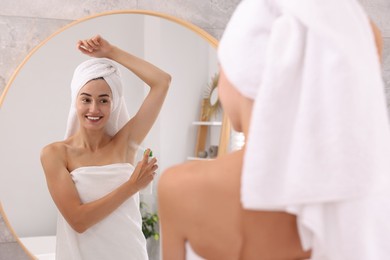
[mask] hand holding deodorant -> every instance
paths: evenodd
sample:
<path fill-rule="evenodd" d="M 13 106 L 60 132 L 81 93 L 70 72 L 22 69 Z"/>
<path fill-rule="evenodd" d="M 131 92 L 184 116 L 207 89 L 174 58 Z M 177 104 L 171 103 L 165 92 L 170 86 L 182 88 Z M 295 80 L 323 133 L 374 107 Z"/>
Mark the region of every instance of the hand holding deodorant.
<path fill-rule="evenodd" d="M 140 194 L 145 195 L 152 194 L 153 182 L 152 180 L 144 189 L 140 190 Z M 153 153 L 151 149 L 149 153 L 149 158 L 148 160 L 153 157 Z M 146 150 L 145 149 L 144 154 L 148 151 Z"/>

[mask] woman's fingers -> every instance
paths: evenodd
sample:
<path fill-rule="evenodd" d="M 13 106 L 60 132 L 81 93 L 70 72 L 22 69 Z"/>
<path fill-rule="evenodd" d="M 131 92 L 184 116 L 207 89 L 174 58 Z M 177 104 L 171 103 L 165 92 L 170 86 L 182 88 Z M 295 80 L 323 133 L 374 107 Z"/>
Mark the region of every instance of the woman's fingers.
<path fill-rule="evenodd" d="M 133 174 L 131 177 L 132 181 L 136 183 L 141 189 L 145 187 L 147 185 L 153 180 L 156 173 L 156 171 L 158 167 L 156 158 L 151 158 L 150 160 L 150 149 L 147 149 L 144 153 L 142 159 L 138 162 Z"/>
<path fill-rule="evenodd" d="M 101 58 L 109 58 L 110 53 L 113 49 L 113 46 L 106 40 L 99 35 L 83 40 L 79 40 L 77 44 L 77 48 L 84 54 L 92 57 Z"/>
<path fill-rule="evenodd" d="M 92 36 L 91 40 L 95 46 L 100 46 L 101 36 L 99 35 L 97 35 L 93 37 Z"/>
<path fill-rule="evenodd" d="M 154 158 L 148 162 L 144 163 L 145 162 L 142 162 L 143 166 L 141 169 L 141 174 L 144 175 L 154 175 L 156 170 L 157 170 L 158 166 L 156 163 L 157 163 L 157 160 Z"/>
<path fill-rule="evenodd" d="M 141 175 L 150 173 L 152 174 L 156 171 L 158 167 L 157 163 L 157 159 L 154 157 L 150 159 L 149 160 L 151 152 L 151 151 L 152 150 L 148 149 L 144 152 L 142 160 L 139 163 L 139 174 Z M 138 165 L 137 166 L 138 168 Z"/>
<path fill-rule="evenodd" d="M 148 163 L 149 157 L 151 151 L 149 148 L 145 150 L 143 156 L 143 161 L 146 165 Z"/>
<path fill-rule="evenodd" d="M 150 149 L 146 149 L 143 155 L 143 162 L 145 166 L 145 169 L 150 170 L 153 166 L 154 165 L 156 164 L 157 160 L 155 157 L 151 158 L 152 153 Z"/>
<path fill-rule="evenodd" d="M 80 50 L 82 49 L 89 52 L 93 52 L 94 50 L 98 50 L 100 46 L 100 43 L 101 39 L 100 35 L 97 35 L 93 37 L 88 39 L 83 40 L 79 40 L 78 43 L 78 47 Z"/>
<path fill-rule="evenodd" d="M 86 42 L 93 50 L 98 49 L 100 45 L 98 41 L 93 39 L 90 39 L 86 40 Z"/>
<path fill-rule="evenodd" d="M 86 40 L 80 40 L 78 44 L 78 47 L 81 51 L 92 52 L 94 51 L 94 48 L 91 46 L 90 45 Z"/>
<path fill-rule="evenodd" d="M 150 165 L 145 169 L 144 174 L 154 176 L 156 173 L 157 168 L 158 170 L 158 166 L 155 164 L 151 165 Z"/>

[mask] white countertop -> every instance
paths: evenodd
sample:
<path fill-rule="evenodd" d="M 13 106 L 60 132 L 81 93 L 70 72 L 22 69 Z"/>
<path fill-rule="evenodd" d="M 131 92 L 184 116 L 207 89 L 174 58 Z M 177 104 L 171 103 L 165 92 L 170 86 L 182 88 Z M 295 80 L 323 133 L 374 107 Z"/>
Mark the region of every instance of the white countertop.
<path fill-rule="evenodd" d="M 55 260 L 56 236 L 38 236 L 36 237 L 25 237 L 19 238 L 20 240 L 27 249 L 35 256 L 40 260 Z"/>

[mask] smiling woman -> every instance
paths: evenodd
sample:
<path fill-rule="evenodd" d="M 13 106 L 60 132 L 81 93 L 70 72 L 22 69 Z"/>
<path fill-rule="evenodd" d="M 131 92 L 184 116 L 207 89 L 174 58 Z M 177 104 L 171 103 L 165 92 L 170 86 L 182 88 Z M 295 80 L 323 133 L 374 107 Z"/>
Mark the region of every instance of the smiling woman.
<path fill-rule="evenodd" d="M 172 76 L 172 83 L 159 117 L 141 147 L 151 147 L 159 162 L 159 169 L 163 170 L 173 164 L 182 162 L 193 152 L 195 144 L 196 128 L 192 127 L 192 121 L 198 118 L 202 96 L 211 76 L 217 72 L 217 64 L 215 52 L 216 43 L 215 39 L 194 26 L 167 16 L 148 12 L 130 12 L 108 13 L 88 18 L 68 26 L 48 39 L 30 54 L 17 70 L 0 99 L 2 106 L 0 112 L 0 163 L 1 167 L 0 186 L 0 197 L 11 223 L 19 236 L 43 236 L 55 234 L 57 211 L 50 197 L 39 160 L 40 151 L 46 144 L 63 139 L 66 127 L 66 120 L 70 104 L 69 87 L 74 67 L 87 58 L 75 49 L 76 40 L 85 39 L 97 34 L 101 34 L 112 43 L 152 63 L 166 71 Z M 124 85 L 124 95 L 130 117 L 135 114 L 146 95 L 148 89 L 143 82 L 119 65 Z M 155 197 L 146 195 L 142 197 L 150 205 L 151 209 L 155 209 Z M 180 110 L 180 119 L 176 114 Z M 141 157 L 138 152 L 137 160 Z"/>
<path fill-rule="evenodd" d="M 81 52 L 93 58 L 81 63 L 74 72 L 71 87 L 72 98 L 65 140 L 49 144 L 42 150 L 41 160 L 50 193 L 60 213 L 57 224 L 57 236 L 56 259 L 72 259 L 76 260 L 101 258 L 108 259 L 148 259 L 145 237 L 142 233 L 142 219 L 139 207 L 139 192 L 147 186 L 154 178 L 157 167 L 156 157 L 148 161 L 149 153 L 145 153 L 142 159 L 136 164 L 135 158 L 138 148 L 152 127 L 160 111 L 166 96 L 171 79 L 170 75 L 150 63 L 123 50 L 98 35 L 80 42 L 76 45 Z M 130 119 L 124 102 L 122 81 L 115 62 L 120 64 L 134 74 L 149 87 L 149 91 L 135 115 Z"/>

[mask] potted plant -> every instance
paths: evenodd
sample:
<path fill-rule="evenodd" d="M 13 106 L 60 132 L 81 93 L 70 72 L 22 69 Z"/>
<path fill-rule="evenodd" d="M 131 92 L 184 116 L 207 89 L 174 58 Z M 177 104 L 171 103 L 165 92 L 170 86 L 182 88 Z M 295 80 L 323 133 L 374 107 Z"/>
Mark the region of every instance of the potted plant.
<path fill-rule="evenodd" d="M 151 238 L 152 238 L 157 241 L 157 239 L 158 241 L 160 236 L 159 233 L 158 224 L 159 220 L 158 215 L 155 211 L 155 213 L 151 213 L 149 210 L 148 206 L 145 202 L 141 202 L 140 205 L 141 212 L 142 218 L 142 230 L 144 235 L 146 239 Z"/>

